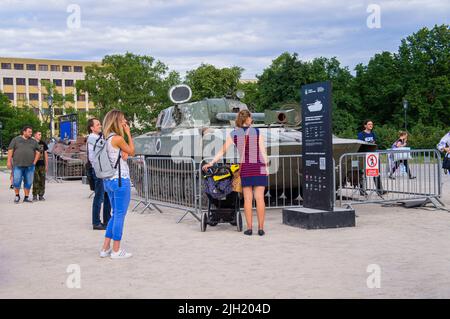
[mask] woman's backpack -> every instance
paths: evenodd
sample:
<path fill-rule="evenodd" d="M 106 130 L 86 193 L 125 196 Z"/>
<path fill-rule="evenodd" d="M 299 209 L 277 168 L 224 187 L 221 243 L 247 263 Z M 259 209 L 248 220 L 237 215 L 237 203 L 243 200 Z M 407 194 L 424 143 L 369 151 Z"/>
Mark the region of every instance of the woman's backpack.
<path fill-rule="evenodd" d="M 111 163 L 107 150 L 107 143 L 109 139 L 117 134 L 111 133 L 106 139 L 102 136 L 99 138 L 94 146 L 94 156 L 95 160 L 93 166 L 95 173 L 98 178 L 104 179 L 108 179 L 114 177 L 118 168 L 119 172 L 119 186 L 121 185 L 120 166 L 121 151 L 119 151 L 119 155 L 114 167 Z"/>

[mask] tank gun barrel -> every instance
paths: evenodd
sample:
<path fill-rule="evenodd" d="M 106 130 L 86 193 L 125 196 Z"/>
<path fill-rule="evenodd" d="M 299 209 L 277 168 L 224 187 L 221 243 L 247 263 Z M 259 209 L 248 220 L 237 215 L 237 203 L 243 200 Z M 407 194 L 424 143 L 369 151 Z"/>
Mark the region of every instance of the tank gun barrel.
<path fill-rule="evenodd" d="M 216 116 L 217 120 L 222 121 L 232 121 L 236 120 L 237 113 L 234 113 L 230 112 L 228 113 L 217 113 Z M 253 118 L 255 122 L 264 122 L 265 118 L 265 113 L 251 113 Z"/>

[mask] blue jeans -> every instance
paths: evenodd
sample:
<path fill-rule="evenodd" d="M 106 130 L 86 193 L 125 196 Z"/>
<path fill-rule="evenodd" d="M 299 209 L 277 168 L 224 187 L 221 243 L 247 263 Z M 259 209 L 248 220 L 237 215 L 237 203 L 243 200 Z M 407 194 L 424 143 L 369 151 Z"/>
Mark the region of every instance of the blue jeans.
<path fill-rule="evenodd" d="M 30 190 L 33 183 L 35 167 L 35 165 L 32 165 L 27 167 L 19 166 L 15 166 L 13 169 L 13 182 L 14 186 L 17 190 L 21 188 L 22 181 L 23 179 L 24 185 L 24 189 Z"/>
<path fill-rule="evenodd" d="M 93 201 L 92 212 L 92 224 L 95 226 L 101 224 L 100 215 L 101 207 L 103 202 L 103 223 L 107 225 L 111 216 L 111 206 L 110 201 L 106 192 L 105 192 L 103 180 L 96 177 L 94 169 L 91 169 L 92 179 L 93 177 L 95 187 L 94 192 L 95 193 Z"/>
<path fill-rule="evenodd" d="M 106 231 L 105 237 L 112 239 L 115 241 L 120 241 L 122 237 L 124 221 L 128 208 L 130 201 L 131 186 L 130 179 L 122 179 L 122 184 L 120 188 L 118 184 L 118 179 L 114 179 L 112 180 L 104 180 L 105 189 L 108 194 L 112 208 L 112 216 L 108 224 Z"/>

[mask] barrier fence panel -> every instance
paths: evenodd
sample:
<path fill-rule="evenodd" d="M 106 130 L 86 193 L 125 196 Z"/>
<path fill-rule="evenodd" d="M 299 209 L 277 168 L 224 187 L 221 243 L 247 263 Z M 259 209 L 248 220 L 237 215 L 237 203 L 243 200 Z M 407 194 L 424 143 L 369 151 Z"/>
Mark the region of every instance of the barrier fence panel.
<path fill-rule="evenodd" d="M 85 166 L 84 162 L 80 159 L 76 158 L 64 157 L 59 156 L 55 154 L 49 153 L 48 158 L 49 161 L 48 166 L 47 178 L 49 181 L 54 180 L 60 183 L 62 180 L 81 179 L 86 175 Z"/>
<path fill-rule="evenodd" d="M 379 159 L 379 177 L 370 177 L 366 176 L 367 163 L 366 162 L 366 155 L 372 153 L 352 153 L 341 155 L 339 162 L 339 186 L 338 193 L 340 206 L 347 204 L 370 203 L 377 203 L 411 199 L 432 198 L 439 198 L 441 195 L 441 156 L 437 150 L 390 150 L 377 152 Z"/>
<path fill-rule="evenodd" d="M 60 180 L 58 180 L 57 173 L 57 161 L 54 154 L 50 153 L 48 155 L 48 170 L 46 174 L 46 177 L 47 181 L 53 181 L 60 182 Z"/>
<path fill-rule="evenodd" d="M 135 157 L 128 157 L 127 163 L 129 167 L 130 173 L 130 179 L 133 187 L 135 188 L 138 198 L 132 198 L 132 200 L 137 202 L 131 211 L 135 211 L 140 205 L 144 205 L 141 211 L 142 214 L 146 209 L 152 210 L 151 204 L 148 197 L 148 183 L 146 171 L 147 171 L 145 157 L 143 156 L 137 156 Z"/>
<path fill-rule="evenodd" d="M 156 206 L 164 206 L 184 210 L 185 213 L 178 222 L 179 222 L 189 213 L 193 215 L 200 222 L 200 218 L 196 215 L 198 212 L 197 188 L 198 176 L 195 161 L 191 158 L 173 157 L 169 158 L 149 157 L 145 159 L 146 169 L 147 187 L 148 201 Z"/>

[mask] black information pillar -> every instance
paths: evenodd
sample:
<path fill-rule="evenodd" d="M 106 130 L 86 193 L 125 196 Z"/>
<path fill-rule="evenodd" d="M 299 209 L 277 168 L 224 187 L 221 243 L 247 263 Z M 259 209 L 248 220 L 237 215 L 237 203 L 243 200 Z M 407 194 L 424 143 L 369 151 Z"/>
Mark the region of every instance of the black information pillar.
<path fill-rule="evenodd" d="M 301 88 L 302 124 L 302 152 L 303 174 L 303 207 L 323 210 L 328 211 L 333 211 L 334 201 L 333 161 L 332 142 L 332 86 L 330 81 L 310 84 L 306 85 Z"/>

